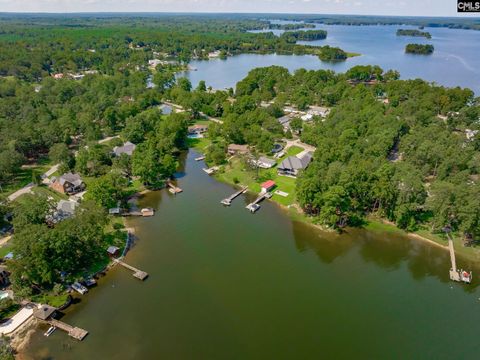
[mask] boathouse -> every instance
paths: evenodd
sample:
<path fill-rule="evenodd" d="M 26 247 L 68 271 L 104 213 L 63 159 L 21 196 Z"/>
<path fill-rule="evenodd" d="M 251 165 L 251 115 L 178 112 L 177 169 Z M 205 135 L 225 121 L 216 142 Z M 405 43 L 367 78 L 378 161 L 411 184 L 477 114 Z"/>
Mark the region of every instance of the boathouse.
<path fill-rule="evenodd" d="M 276 187 L 276 183 L 274 181 L 270 180 L 267 181 L 261 184 L 261 194 L 269 192 L 275 188 Z"/>
<path fill-rule="evenodd" d="M 56 312 L 56 308 L 53 307 L 45 304 L 44 305 L 40 305 L 35 310 L 34 308 L 33 314 L 35 318 L 45 321 L 54 316 L 55 312 Z"/>

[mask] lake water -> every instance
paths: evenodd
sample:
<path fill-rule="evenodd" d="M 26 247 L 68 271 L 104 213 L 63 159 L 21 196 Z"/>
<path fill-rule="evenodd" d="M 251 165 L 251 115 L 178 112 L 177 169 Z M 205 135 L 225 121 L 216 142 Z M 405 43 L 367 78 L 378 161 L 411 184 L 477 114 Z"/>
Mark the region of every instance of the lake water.
<path fill-rule="evenodd" d="M 34 359 L 306 359 L 475 359 L 480 351 L 477 332 L 480 321 L 480 295 L 477 276 L 470 286 L 451 283 L 448 278 L 449 258 L 445 250 L 397 235 L 351 230 L 346 235 L 325 234 L 308 225 L 292 221 L 274 203 L 266 202 L 255 215 L 244 209 L 249 200 L 240 196 L 229 209 L 221 206 L 220 200 L 234 191 L 232 187 L 217 182 L 202 171 L 203 163 L 192 160 L 199 155 L 190 151 L 178 184 L 185 191 L 176 197 L 165 191 L 150 193 L 140 200 L 141 205 L 156 208 L 156 217 L 133 219 L 129 225 L 135 227 L 139 240 L 127 257 L 127 262 L 148 272 L 151 276 L 144 282 L 137 281 L 126 269 L 117 267 L 99 281 L 99 286 L 83 297 L 81 302 L 67 311 L 64 321 L 88 330 L 91 334 L 82 342 L 77 342 L 58 330 L 48 338 L 43 337 L 44 325 L 34 336 L 26 357 Z"/>
<path fill-rule="evenodd" d="M 335 63 L 321 62 L 316 56 L 290 56 L 245 54 L 222 60 L 218 59 L 209 61 L 192 61 L 191 65 L 199 70 L 182 74 L 189 78 L 195 87 L 200 80 L 205 80 L 209 86 L 219 89 L 234 87 L 237 82 L 245 77 L 252 68 L 276 65 L 283 66 L 292 71 L 299 68 L 314 69 L 329 69 L 339 72 L 344 72 L 353 66 L 369 64 L 381 66 L 385 70 L 394 69 L 399 71 L 403 79 L 412 78 L 420 78 L 447 86 L 458 86 L 471 88 L 478 95 L 480 91 L 480 31 L 447 29 L 443 28 L 424 28 L 433 35 L 431 41 L 425 38 L 396 36 L 396 30 L 400 28 L 415 28 L 410 26 L 363 26 L 317 25 L 318 29 L 328 30 L 328 39 L 302 43 L 321 46 L 326 45 L 341 47 L 345 51 L 363 54 L 358 57 L 350 58 L 344 62 Z M 404 50 L 407 43 L 429 43 L 434 45 L 435 53 L 429 56 L 405 54 Z M 273 31 L 278 35 L 283 31 Z"/>

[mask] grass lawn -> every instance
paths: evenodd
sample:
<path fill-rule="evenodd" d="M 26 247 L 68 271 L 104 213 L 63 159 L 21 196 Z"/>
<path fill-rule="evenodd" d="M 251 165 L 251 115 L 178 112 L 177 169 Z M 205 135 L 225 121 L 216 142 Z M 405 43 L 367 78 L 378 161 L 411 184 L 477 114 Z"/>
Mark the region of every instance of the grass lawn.
<path fill-rule="evenodd" d="M 68 196 L 55 191 L 44 185 L 40 185 L 33 188 L 32 191 L 35 194 L 40 194 L 44 195 L 48 197 L 51 197 L 57 201 L 63 200 L 67 200 Z"/>
<path fill-rule="evenodd" d="M 304 149 L 300 147 L 296 146 L 292 146 L 286 150 L 286 154 L 280 159 L 282 160 L 287 157 L 291 156 L 295 156 L 304 151 Z"/>
<path fill-rule="evenodd" d="M 32 182 L 34 173 L 40 175 L 46 172 L 50 167 L 47 160 L 43 159 L 40 161 L 39 159 L 39 164 L 32 167 L 22 168 L 16 176 L 10 181 L 6 183 L 1 183 L 1 194 L 7 196 Z"/>
<path fill-rule="evenodd" d="M 8 240 L 10 241 L 8 242 L 1 247 L 0 248 L 0 259 L 3 259 L 6 255 L 12 251 L 12 240 Z"/>
<path fill-rule="evenodd" d="M 187 144 L 189 148 L 192 148 L 202 153 L 204 153 L 208 147 L 212 142 L 210 139 L 206 138 L 188 138 L 187 140 Z"/>
<path fill-rule="evenodd" d="M 268 180 L 273 180 L 278 185 L 274 190 L 279 190 L 290 194 L 286 197 L 275 194 L 273 195 L 272 200 L 286 206 L 293 204 L 295 200 L 295 185 L 296 179 L 278 175 L 276 168 L 268 169 L 259 169 L 259 175 L 258 179 L 255 179 L 255 172 L 246 168 L 242 160 L 238 158 L 233 158 L 216 177 L 221 181 L 232 184 L 236 183 L 249 186 L 249 191 L 256 193 L 260 192 L 261 188 L 260 184 Z"/>
<path fill-rule="evenodd" d="M 42 294 L 36 295 L 32 297 L 32 301 L 37 302 L 35 303 L 47 304 L 56 308 L 60 307 L 66 303 L 68 296 L 69 295 L 65 293 L 58 295 L 51 294 L 47 293 L 44 293 L 46 294 Z"/>

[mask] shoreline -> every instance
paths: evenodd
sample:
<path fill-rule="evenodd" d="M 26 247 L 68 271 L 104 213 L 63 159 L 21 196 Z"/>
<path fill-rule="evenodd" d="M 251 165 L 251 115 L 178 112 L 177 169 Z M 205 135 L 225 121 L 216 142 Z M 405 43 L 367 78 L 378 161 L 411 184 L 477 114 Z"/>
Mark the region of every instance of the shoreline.
<path fill-rule="evenodd" d="M 448 246 L 414 232 L 408 232 L 399 228 L 393 223 L 385 219 L 377 218 L 367 217 L 367 225 L 359 228 L 368 231 L 376 232 L 376 233 L 388 231 L 400 234 L 412 240 L 420 241 L 444 250 L 449 251 Z M 308 217 L 299 209 L 299 205 L 295 203 L 288 206 L 282 204 L 272 199 L 267 199 L 286 213 L 290 220 L 302 222 L 304 224 L 311 226 L 324 233 L 331 233 L 336 231 L 323 226 L 310 221 Z M 472 251 L 469 253 L 460 252 L 456 251 L 456 258 L 469 262 L 475 262 L 477 255 Z M 218 176 L 214 175 L 212 177 L 217 181 L 232 186 L 236 189 L 239 184 L 235 184 L 231 182 L 222 180 Z M 257 194 L 248 189 L 247 193 L 254 195 Z M 188 148 L 190 149 L 198 152 L 198 149 L 194 148 Z M 383 229 L 378 227 L 379 224 Z"/>

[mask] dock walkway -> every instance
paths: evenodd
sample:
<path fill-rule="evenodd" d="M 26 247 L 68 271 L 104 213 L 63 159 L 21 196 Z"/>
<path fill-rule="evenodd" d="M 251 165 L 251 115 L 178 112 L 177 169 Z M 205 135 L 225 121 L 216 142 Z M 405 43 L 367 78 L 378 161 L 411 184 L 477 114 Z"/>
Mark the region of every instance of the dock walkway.
<path fill-rule="evenodd" d="M 114 259 L 115 262 L 128 269 L 132 271 L 133 272 L 133 276 L 138 279 L 143 281 L 144 280 L 149 276 L 148 273 L 147 273 L 136 268 L 118 259 Z"/>
<path fill-rule="evenodd" d="M 69 336 L 76 339 L 81 341 L 82 340 L 88 335 L 88 331 L 85 330 L 77 327 L 74 327 L 70 325 L 60 321 L 58 320 L 52 319 L 47 321 L 50 325 L 60 329 L 68 333 Z"/>
<path fill-rule="evenodd" d="M 249 186 L 246 186 L 241 189 L 233 194 L 229 197 L 222 200 L 221 203 L 227 206 L 230 206 L 233 200 L 239 196 L 247 191 L 248 187 Z"/>

